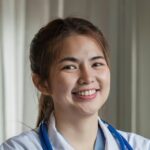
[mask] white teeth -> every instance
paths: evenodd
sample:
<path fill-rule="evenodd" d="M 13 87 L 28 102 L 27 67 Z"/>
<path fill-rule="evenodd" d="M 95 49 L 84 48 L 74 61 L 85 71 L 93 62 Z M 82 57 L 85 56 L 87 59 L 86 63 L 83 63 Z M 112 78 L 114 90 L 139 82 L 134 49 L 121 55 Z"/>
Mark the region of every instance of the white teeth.
<path fill-rule="evenodd" d="M 88 96 L 93 94 L 96 93 L 96 90 L 88 90 L 84 91 L 80 91 L 76 94 L 83 96 Z"/>

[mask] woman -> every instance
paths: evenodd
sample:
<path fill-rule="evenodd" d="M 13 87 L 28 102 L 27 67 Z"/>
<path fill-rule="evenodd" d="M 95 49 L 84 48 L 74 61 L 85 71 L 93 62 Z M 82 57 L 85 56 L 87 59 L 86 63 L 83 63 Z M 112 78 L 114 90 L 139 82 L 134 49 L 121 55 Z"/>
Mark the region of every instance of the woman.
<path fill-rule="evenodd" d="M 98 117 L 98 112 L 107 100 L 110 88 L 110 76 L 109 53 L 106 41 L 101 31 L 98 29 L 91 23 L 86 20 L 78 18 L 68 18 L 64 19 L 58 19 L 54 20 L 44 27 L 36 34 L 31 44 L 30 53 L 31 69 L 33 73 L 32 77 L 34 84 L 41 94 L 39 105 L 39 114 L 37 122 L 37 129 L 22 134 L 9 140 L 2 144 L 0 150 L 7 149 L 19 149 L 17 150 L 25 149 L 40 150 L 44 149 L 55 150 L 101 150 L 99 149 L 114 150 L 125 149 L 150 150 L 150 142 L 149 140 L 137 135 L 116 130 Z"/>

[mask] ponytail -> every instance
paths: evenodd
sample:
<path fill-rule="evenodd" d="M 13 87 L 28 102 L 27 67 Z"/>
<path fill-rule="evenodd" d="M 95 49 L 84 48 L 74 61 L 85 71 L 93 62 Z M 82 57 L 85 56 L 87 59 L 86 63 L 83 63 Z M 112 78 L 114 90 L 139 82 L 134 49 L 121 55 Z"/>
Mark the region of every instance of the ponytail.
<path fill-rule="evenodd" d="M 36 125 L 37 128 L 39 126 L 41 121 L 44 120 L 46 122 L 48 122 L 49 117 L 52 112 L 54 108 L 52 97 L 41 94 L 39 101 L 39 108 L 38 117 Z"/>

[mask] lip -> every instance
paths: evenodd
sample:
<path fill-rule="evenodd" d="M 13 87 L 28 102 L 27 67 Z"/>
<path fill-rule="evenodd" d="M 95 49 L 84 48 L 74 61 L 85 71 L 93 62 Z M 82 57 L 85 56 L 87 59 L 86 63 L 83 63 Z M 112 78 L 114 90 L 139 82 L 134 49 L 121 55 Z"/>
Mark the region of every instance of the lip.
<path fill-rule="evenodd" d="M 88 89 L 90 88 L 86 89 L 81 89 L 71 93 L 75 96 L 73 97 L 77 98 L 79 100 L 90 101 L 95 99 L 97 95 L 97 92 L 101 90 L 100 89 L 92 88 Z M 80 95 L 77 93 L 85 91 L 90 91 L 91 90 L 95 90 L 96 92 L 90 95 Z"/>

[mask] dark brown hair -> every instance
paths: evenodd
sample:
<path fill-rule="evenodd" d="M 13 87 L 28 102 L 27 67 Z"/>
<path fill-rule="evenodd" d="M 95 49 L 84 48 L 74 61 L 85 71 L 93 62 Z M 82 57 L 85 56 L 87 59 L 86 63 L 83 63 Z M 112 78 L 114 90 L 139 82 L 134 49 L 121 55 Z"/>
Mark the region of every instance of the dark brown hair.
<path fill-rule="evenodd" d="M 96 40 L 97 42 L 101 47 L 105 58 L 108 65 L 109 67 L 109 53 L 106 40 L 105 39 L 101 31 L 95 26 L 90 22 L 84 19 L 78 18 L 67 18 L 63 19 L 56 19 L 47 24 L 46 26 L 42 27 L 32 40 L 30 50 L 30 55 L 31 69 L 33 73 L 38 75 L 40 77 L 41 81 L 45 81 L 49 79 L 48 78 L 51 67 L 55 61 L 58 55 L 61 50 L 61 44 L 65 38 L 66 38 L 73 34 L 82 35 L 88 36 Z M 40 122 L 43 120 L 48 121 L 50 114 L 53 110 L 54 109 L 52 97 L 41 94 L 39 101 L 39 112 L 37 122 L 37 126 L 39 126 Z"/>

